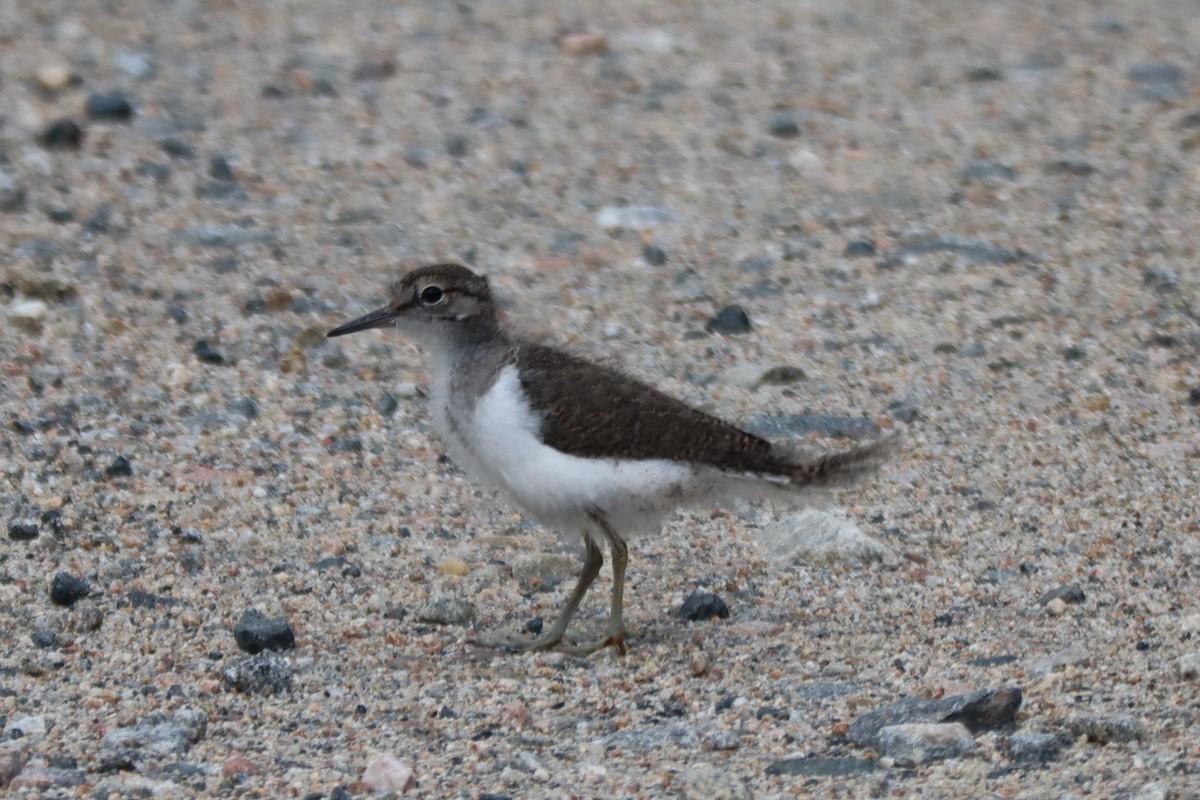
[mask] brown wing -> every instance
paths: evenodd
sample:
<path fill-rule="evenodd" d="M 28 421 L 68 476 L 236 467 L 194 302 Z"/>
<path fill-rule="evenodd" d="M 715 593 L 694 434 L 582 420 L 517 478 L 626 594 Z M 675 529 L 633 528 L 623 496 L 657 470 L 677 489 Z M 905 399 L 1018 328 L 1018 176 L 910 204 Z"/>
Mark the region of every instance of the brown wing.
<path fill-rule="evenodd" d="M 518 348 L 517 359 L 523 387 L 533 408 L 543 419 L 542 435 L 546 444 L 566 453 L 583 457 L 684 460 L 708 464 L 728 470 L 786 474 L 791 468 L 772 456 L 770 443 L 613 370 L 552 348 L 525 343 Z"/>

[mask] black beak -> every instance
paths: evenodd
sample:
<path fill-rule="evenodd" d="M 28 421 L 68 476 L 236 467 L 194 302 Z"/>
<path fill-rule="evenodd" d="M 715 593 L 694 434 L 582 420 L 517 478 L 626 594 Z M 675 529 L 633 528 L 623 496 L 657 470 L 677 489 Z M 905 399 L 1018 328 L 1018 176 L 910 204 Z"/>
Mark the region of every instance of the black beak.
<path fill-rule="evenodd" d="M 389 327 L 398 315 L 392 307 L 383 307 L 370 312 L 356 319 L 346 323 L 328 332 L 327 337 L 335 337 L 370 329 Z"/>

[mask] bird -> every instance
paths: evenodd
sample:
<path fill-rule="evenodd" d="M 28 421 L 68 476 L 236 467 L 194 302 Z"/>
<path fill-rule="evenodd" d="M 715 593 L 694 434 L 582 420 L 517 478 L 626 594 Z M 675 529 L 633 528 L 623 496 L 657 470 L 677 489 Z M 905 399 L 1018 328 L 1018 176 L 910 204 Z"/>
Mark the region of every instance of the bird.
<path fill-rule="evenodd" d="M 553 346 L 531 341 L 502 324 L 488 279 L 458 263 L 444 262 L 417 267 L 392 284 L 388 304 L 328 331 L 329 338 L 374 329 L 393 329 L 416 343 L 428 358 L 430 369 L 429 397 L 434 425 L 452 460 L 474 479 L 500 489 L 545 526 L 581 538 L 584 550 L 582 568 L 570 597 L 552 625 L 533 640 L 479 639 L 475 643 L 524 651 L 558 651 L 584 656 L 609 647 L 625 656 L 624 584 L 628 558 L 627 535 L 658 529 L 665 515 L 676 508 L 745 498 L 797 503 L 806 489 L 846 484 L 878 467 L 898 447 L 894 434 L 842 451 L 809 457 L 786 443 L 774 443 L 675 398 L 612 367 Z M 603 565 L 602 543 L 609 552 L 613 580 L 607 631 L 596 640 L 577 643 L 566 634 L 572 619 Z"/>

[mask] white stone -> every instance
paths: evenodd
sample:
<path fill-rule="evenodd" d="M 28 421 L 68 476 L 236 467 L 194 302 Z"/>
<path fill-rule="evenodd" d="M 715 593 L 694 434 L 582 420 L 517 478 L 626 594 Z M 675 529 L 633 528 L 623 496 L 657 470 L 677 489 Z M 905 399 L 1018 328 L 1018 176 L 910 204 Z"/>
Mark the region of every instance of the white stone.
<path fill-rule="evenodd" d="M 898 766 L 911 767 L 932 761 L 958 757 L 972 752 L 976 746 L 973 737 L 962 723 L 917 723 L 887 726 L 879 730 L 878 740 L 884 755 L 893 759 Z"/>
<path fill-rule="evenodd" d="M 364 771 L 361 778 L 362 783 L 373 791 L 378 792 L 406 792 L 416 787 L 416 779 L 412 768 L 397 758 L 389 754 L 380 754 L 370 763 Z"/>
<path fill-rule="evenodd" d="M 47 315 L 49 311 L 47 304 L 40 300 L 33 299 L 17 301 L 10 305 L 9 310 L 9 315 L 16 320 L 31 322 L 37 322 L 43 320 Z"/>
<path fill-rule="evenodd" d="M 801 561 L 812 564 L 847 564 L 880 562 L 890 565 L 898 564 L 899 558 L 891 547 L 865 534 L 853 521 L 825 511 L 811 508 L 787 515 L 761 530 L 756 537 L 766 553 L 774 554 L 777 559 L 786 563 Z"/>
<path fill-rule="evenodd" d="M 1190 679 L 1194 679 L 1200 676 L 1200 651 L 1181 656 L 1176 663 L 1178 673 L 1181 678 Z"/>

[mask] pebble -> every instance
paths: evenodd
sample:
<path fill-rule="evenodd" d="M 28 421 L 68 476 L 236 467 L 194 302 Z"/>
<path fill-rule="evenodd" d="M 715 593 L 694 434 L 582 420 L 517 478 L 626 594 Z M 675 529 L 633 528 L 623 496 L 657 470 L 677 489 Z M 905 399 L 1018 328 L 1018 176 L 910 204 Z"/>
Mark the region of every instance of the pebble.
<path fill-rule="evenodd" d="M 705 621 L 715 618 L 726 619 L 730 618 L 730 610 L 725 602 L 717 595 L 709 592 L 695 591 L 687 597 L 676 612 L 676 616 L 687 621 Z"/>
<path fill-rule="evenodd" d="M 73 613 L 68 621 L 68 625 L 71 630 L 77 633 L 95 632 L 102 627 L 104 618 L 103 611 L 94 603 L 90 601 L 83 601 L 74 606 Z"/>
<path fill-rule="evenodd" d="M 415 621 L 431 624 L 461 626 L 466 626 L 473 622 L 476 617 L 476 609 L 473 603 L 455 595 L 447 594 L 439 594 L 430 598 L 415 611 Z"/>
<path fill-rule="evenodd" d="M 37 538 L 39 534 L 39 529 L 37 524 L 28 522 L 14 522 L 9 523 L 7 530 L 8 536 L 12 541 L 30 541 Z"/>
<path fill-rule="evenodd" d="M 1130 67 L 1126 74 L 1135 89 L 1135 95 L 1141 99 L 1163 103 L 1174 103 L 1186 100 L 1190 95 L 1190 87 L 1183 68 L 1173 62 L 1145 62 Z"/>
<path fill-rule="evenodd" d="M 892 759 L 897 766 L 910 767 L 938 760 L 961 757 L 975 750 L 975 741 L 966 727 L 960 723 L 916 723 L 887 726 L 878 731 L 878 744 L 885 756 Z"/>
<path fill-rule="evenodd" d="M 7 173 L 0 171 L 0 212 L 10 213 L 22 211 L 26 204 L 26 189 Z"/>
<path fill-rule="evenodd" d="M 50 592 L 51 603 L 62 606 L 71 606 L 88 595 L 90 591 L 90 585 L 85 581 L 77 578 L 66 572 L 59 572 L 54 577 Z"/>
<path fill-rule="evenodd" d="M 843 250 L 842 256 L 850 258 L 872 257 L 876 255 L 876 248 L 871 242 L 863 240 L 853 240 L 848 242 Z"/>
<path fill-rule="evenodd" d="M 1182 679 L 1193 679 L 1200 678 L 1200 651 L 1196 651 L 1179 657 L 1176 663 L 1177 672 Z"/>
<path fill-rule="evenodd" d="M 31 742 L 36 743 L 44 739 L 49 729 L 45 715 L 27 715 L 7 723 L 4 727 L 4 738 L 9 739 L 27 739 Z"/>
<path fill-rule="evenodd" d="M 860 716 L 851 724 L 847 734 L 850 740 L 860 746 L 877 746 L 879 734 L 884 727 L 901 725 L 957 722 L 969 725 L 976 730 L 989 730 L 1012 724 L 1022 703 L 1022 690 L 1016 687 L 1006 687 L 995 690 L 986 690 L 934 699 L 911 696 Z"/>
<path fill-rule="evenodd" d="M 127 96 L 122 91 L 96 92 L 87 98 L 85 107 L 88 117 L 95 120 L 126 121 L 130 120 L 134 114 L 133 106 Z"/>
<path fill-rule="evenodd" d="M 58 639 L 56 631 L 48 629 L 40 629 L 31 633 L 31 641 L 38 649 L 46 649 L 54 647 L 57 643 Z"/>
<path fill-rule="evenodd" d="M 10 789 L 21 789 L 26 788 L 37 789 L 70 788 L 83 785 L 86 781 L 86 772 L 81 769 L 70 769 L 50 767 L 36 767 L 28 766 L 14 777 L 9 785 Z"/>
<path fill-rule="evenodd" d="M 741 305 L 730 305 L 721 309 L 706 322 L 705 329 L 708 333 L 740 334 L 749 333 L 752 329 L 752 324 L 749 315 Z"/>
<path fill-rule="evenodd" d="M 281 651 L 295 648 L 295 634 L 284 617 L 268 619 L 255 608 L 247 608 L 232 630 L 238 647 L 242 650 L 253 655 L 264 650 Z"/>
<path fill-rule="evenodd" d="M 1046 603 L 1044 607 L 1047 614 L 1054 616 L 1060 616 L 1066 612 L 1067 608 L 1067 604 L 1062 598 L 1056 597 Z"/>
<path fill-rule="evenodd" d="M 375 792 L 397 792 L 404 793 L 416 788 L 417 783 L 414 771 L 407 763 L 390 754 L 380 754 L 374 758 L 364 771 L 360 780 L 365 787 Z"/>
<path fill-rule="evenodd" d="M 117 455 L 105 470 L 106 476 L 110 479 L 116 479 L 130 477 L 133 475 L 133 469 L 129 460 L 124 455 Z"/>
<path fill-rule="evenodd" d="M 234 776 L 259 774 L 261 770 L 255 762 L 244 756 L 233 756 L 225 761 L 222 767 L 222 776 L 226 778 L 233 778 Z"/>
<path fill-rule="evenodd" d="M 1018 762 L 1026 762 L 1043 763 L 1055 760 L 1063 748 L 1070 744 L 1070 738 L 1059 734 L 1031 731 L 1022 731 L 1013 734 L 1006 740 L 1004 746 L 1010 758 Z"/>
<path fill-rule="evenodd" d="M 437 571 L 441 574 L 461 577 L 469 574 L 470 570 L 469 566 L 463 559 L 455 557 L 450 557 L 441 561 L 437 566 Z"/>
<path fill-rule="evenodd" d="M 205 736 L 207 726 L 207 718 L 203 712 L 185 707 L 170 715 L 160 712 L 154 712 L 136 721 L 133 726 L 112 730 L 103 737 L 100 745 L 109 750 L 139 750 L 160 757 L 180 755 Z"/>
<path fill-rule="evenodd" d="M 766 775 L 807 775 L 817 777 L 846 777 L 869 774 L 875 771 L 878 766 L 876 761 L 867 759 L 850 757 L 799 757 L 785 759 L 771 763 L 766 769 Z"/>
<path fill-rule="evenodd" d="M 41 332 L 44 321 L 49 313 L 49 307 L 43 301 L 35 299 L 17 301 L 10 305 L 8 311 L 9 321 L 16 327 L 29 333 L 36 334 Z"/>
<path fill-rule="evenodd" d="M 135 79 L 142 79 L 150 77 L 154 72 L 154 66 L 148 57 L 141 53 L 129 51 L 120 51 L 113 58 L 113 68 Z"/>
<path fill-rule="evenodd" d="M 899 557 L 891 547 L 864 533 L 853 520 L 815 509 L 810 508 L 802 511 L 785 514 L 775 522 L 757 531 L 755 535 L 765 555 L 779 563 L 840 564 L 860 564 L 881 563 L 891 565 L 898 563 Z"/>
<path fill-rule="evenodd" d="M 569 55 L 576 56 L 594 55 L 606 52 L 608 48 L 608 38 L 603 32 L 577 32 L 564 34 L 558 38 L 558 45 L 561 51 Z"/>
<path fill-rule="evenodd" d="M 48 149 L 77 149 L 81 147 L 84 136 L 83 129 L 73 120 L 64 118 L 54 121 L 41 130 L 37 137 L 39 143 Z"/>
<path fill-rule="evenodd" d="M 1067 725 L 1073 735 L 1086 737 L 1088 741 L 1100 744 L 1132 742 L 1144 738 L 1145 732 L 1141 722 L 1135 718 L 1127 715 L 1085 715 L 1072 718 Z"/>
<path fill-rule="evenodd" d="M 73 74 L 68 64 L 61 62 L 48 62 L 37 67 L 34 72 L 34 78 L 41 89 L 50 92 L 58 92 L 68 87 L 72 80 Z"/>
<path fill-rule="evenodd" d="M 213 348 L 208 340 L 204 339 L 200 339 L 195 342 L 192 349 L 194 354 L 198 360 L 204 363 L 215 365 L 223 365 L 227 363 L 225 357 Z"/>
<path fill-rule="evenodd" d="M 225 681 L 236 691 L 249 694 L 262 694 L 271 695 L 289 692 L 292 684 L 293 668 L 285 657 L 272 650 L 264 650 L 256 654 L 244 656 L 235 660 L 222 670 L 221 674 Z"/>
<path fill-rule="evenodd" d="M 1061 599 L 1064 603 L 1077 604 L 1085 602 L 1085 595 L 1081 587 L 1076 584 L 1068 584 L 1048 591 L 1041 596 L 1038 601 L 1038 605 L 1045 606 L 1055 599 Z"/>
<path fill-rule="evenodd" d="M 661 248 L 652 244 L 646 244 L 643 248 L 642 253 L 642 257 L 645 262 L 652 266 L 661 266 L 667 262 L 667 253 Z"/>
<path fill-rule="evenodd" d="M 639 231 L 646 231 L 678 223 L 681 219 L 672 211 L 662 206 L 645 205 L 641 206 L 608 206 L 601 209 L 596 215 L 595 222 L 598 227 L 606 231 L 630 230 Z"/>

